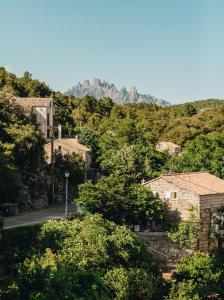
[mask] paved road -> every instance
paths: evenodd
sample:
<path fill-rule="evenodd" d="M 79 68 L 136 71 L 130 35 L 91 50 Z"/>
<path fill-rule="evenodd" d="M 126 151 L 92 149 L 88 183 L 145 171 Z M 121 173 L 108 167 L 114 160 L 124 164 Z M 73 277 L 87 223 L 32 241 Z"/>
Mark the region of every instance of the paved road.
<path fill-rule="evenodd" d="M 6 229 L 21 226 L 25 226 L 43 223 L 51 219 L 60 219 L 64 217 L 65 213 L 64 209 L 65 209 L 64 205 L 56 205 L 58 206 L 50 207 L 45 209 L 32 211 L 33 212 L 22 213 L 16 216 L 8 217 L 4 218 L 4 229 Z M 69 213 L 74 212 L 73 206 L 70 205 L 68 211 Z"/>

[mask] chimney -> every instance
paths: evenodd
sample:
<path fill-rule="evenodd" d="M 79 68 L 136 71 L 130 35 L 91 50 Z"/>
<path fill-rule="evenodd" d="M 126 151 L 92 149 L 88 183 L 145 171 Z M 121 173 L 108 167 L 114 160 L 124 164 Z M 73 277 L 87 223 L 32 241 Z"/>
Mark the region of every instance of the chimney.
<path fill-rule="evenodd" d="M 79 142 L 80 144 L 80 137 L 77 133 L 75 136 L 75 139 L 78 144 Z"/>
<path fill-rule="evenodd" d="M 62 125 L 60 124 L 58 124 L 58 139 L 62 139 Z"/>

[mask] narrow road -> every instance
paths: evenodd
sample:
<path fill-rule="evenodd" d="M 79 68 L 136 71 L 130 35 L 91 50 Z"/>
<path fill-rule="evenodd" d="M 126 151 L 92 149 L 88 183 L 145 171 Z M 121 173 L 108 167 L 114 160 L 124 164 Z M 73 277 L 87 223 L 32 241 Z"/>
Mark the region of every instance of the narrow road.
<path fill-rule="evenodd" d="M 50 207 L 45 209 L 32 211 L 30 212 L 22 213 L 16 216 L 9 217 L 5 217 L 4 220 L 4 229 L 7 229 L 15 227 L 26 226 L 44 223 L 45 222 L 52 219 L 60 219 L 64 217 L 65 215 L 65 209 L 64 205 L 56 205 L 58 206 Z M 72 205 L 69 205 L 68 213 L 69 212 L 70 213 L 74 212 L 74 209 Z"/>

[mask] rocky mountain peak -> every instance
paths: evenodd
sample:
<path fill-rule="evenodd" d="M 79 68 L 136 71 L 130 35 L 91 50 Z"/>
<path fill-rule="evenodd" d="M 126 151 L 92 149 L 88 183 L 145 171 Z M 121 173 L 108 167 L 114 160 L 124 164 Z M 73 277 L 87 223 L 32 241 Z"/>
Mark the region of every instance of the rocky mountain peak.
<path fill-rule="evenodd" d="M 105 81 L 101 81 L 100 79 L 94 79 L 91 85 L 90 80 L 85 80 L 82 85 L 80 82 L 70 89 L 64 94 L 68 95 L 72 95 L 78 98 L 82 98 L 86 95 L 94 96 L 95 98 L 100 99 L 104 97 L 110 97 L 114 102 L 119 104 L 132 103 L 142 103 L 140 102 L 149 103 L 153 103 L 161 106 L 165 106 L 170 105 L 167 101 L 157 98 L 149 94 L 146 95 L 138 93 L 136 86 L 131 87 L 129 92 L 124 86 L 119 90 L 116 86 Z"/>

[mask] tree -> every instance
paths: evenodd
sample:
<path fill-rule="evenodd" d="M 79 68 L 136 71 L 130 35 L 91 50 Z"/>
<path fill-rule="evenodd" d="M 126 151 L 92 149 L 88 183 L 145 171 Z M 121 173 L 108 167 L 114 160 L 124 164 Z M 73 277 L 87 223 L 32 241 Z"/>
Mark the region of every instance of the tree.
<path fill-rule="evenodd" d="M 55 151 L 54 160 L 55 158 L 55 173 L 58 179 L 60 178 L 60 181 L 63 180 L 65 171 L 69 171 L 70 175 L 69 176 L 69 181 L 70 181 L 72 185 L 77 185 L 81 183 L 83 181 L 84 177 L 84 168 L 85 164 L 82 157 L 79 155 L 75 153 L 62 155 L 60 151 Z"/>
<path fill-rule="evenodd" d="M 182 110 L 182 115 L 184 116 L 188 116 L 190 117 L 196 114 L 197 112 L 197 111 L 194 105 L 190 103 L 185 103 L 184 105 L 183 103 Z"/>
<path fill-rule="evenodd" d="M 151 299 L 156 290 L 161 279 L 160 274 L 152 257 L 144 243 L 139 240 L 134 233 L 122 226 L 118 226 L 111 222 L 104 220 L 98 215 L 89 215 L 82 221 L 77 220 L 71 221 L 51 221 L 43 225 L 40 235 L 40 244 L 43 249 L 39 255 L 35 255 L 30 259 L 26 259 L 19 271 L 14 292 L 14 299 L 109 299 Z"/>
<path fill-rule="evenodd" d="M 148 145 L 144 146 L 140 144 L 135 145 L 125 145 L 121 148 L 117 150 L 113 148 L 110 152 L 108 156 L 106 151 L 101 157 L 101 162 L 100 164 L 102 169 L 106 175 L 113 174 L 114 178 L 115 177 L 123 178 L 128 184 L 136 183 L 140 183 L 141 179 L 146 178 L 151 179 L 157 176 L 161 172 L 162 167 L 166 160 L 165 155 L 155 151 L 154 147 L 152 145 Z"/>
<path fill-rule="evenodd" d="M 217 239 L 218 241 L 218 248 L 221 249 L 222 249 L 222 244 L 224 237 L 224 207 L 220 207 L 212 217 L 212 221 L 210 233 L 211 237 Z"/>
<path fill-rule="evenodd" d="M 0 204 L 2 204 L 6 202 L 14 202 L 16 198 L 18 195 L 19 188 L 21 183 L 21 179 L 18 173 L 13 170 L 14 168 L 12 164 L 9 161 L 7 157 L 3 152 L 2 148 L 2 144 L 0 141 L 0 196 L 1 194 L 0 200 Z"/>
<path fill-rule="evenodd" d="M 210 253 L 197 252 L 190 256 L 184 258 L 177 264 L 176 271 L 174 275 L 176 279 L 171 290 L 170 294 L 169 299 L 181 299 L 177 297 L 172 298 L 172 294 L 179 295 L 182 293 L 186 293 L 187 298 L 182 299 L 207 299 L 217 295 L 215 299 L 223 299 L 224 295 L 223 291 L 224 277 L 224 270 L 223 266 L 224 260 L 224 256 L 223 251 L 214 251 Z"/>
<path fill-rule="evenodd" d="M 217 176 L 224 179 L 224 144 L 222 136 L 215 134 L 209 134 L 207 135 L 201 135 L 192 140 L 187 142 L 182 156 L 178 158 L 174 161 L 175 166 L 175 170 L 179 172 L 188 171 L 208 171 Z"/>
<path fill-rule="evenodd" d="M 15 105 L 5 95 L 0 95 L 0 183 L 1 203 L 14 201 L 13 202 L 17 200 L 19 191 L 24 181 L 27 186 L 27 177 L 20 175 L 29 172 L 36 173 L 45 168 L 44 156 L 43 143 L 44 142 L 41 134 L 37 127 L 30 117 L 25 116 L 25 115 L 20 107 Z"/>
<path fill-rule="evenodd" d="M 79 196 L 75 203 L 85 206 L 86 210 L 92 213 L 99 213 L 103 215 L 103 217 L 113 221 L 119 224 L 127 224 L 132 225 L 137 224 L 150 225 L 152 221 L 161 221 L 164 217 L 164 208 L 161 201 L 153 197 L 151 192 L 146 188 L 138 184 L 130 185 L 126 185 L 122 178 L 111 176 L 107 177 L 103 177 L 97 184 L 87 183 L 80 186 L 79 192 Z"/>
<path fill-rule="evenodd" d="M 93 163 L 93 165 L 97 166 L 97 160 L 99 148 L 98 144 L 99 142 L 99 137 L 97 133 L 96 135 L 96 132 L 88 127 L 81 127 L 79 131 L 81 138 L 80 143 L 87 146 L 91 148 L 91 155 Z"/>

